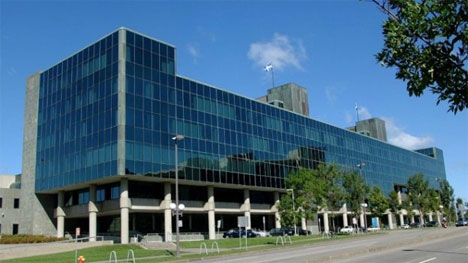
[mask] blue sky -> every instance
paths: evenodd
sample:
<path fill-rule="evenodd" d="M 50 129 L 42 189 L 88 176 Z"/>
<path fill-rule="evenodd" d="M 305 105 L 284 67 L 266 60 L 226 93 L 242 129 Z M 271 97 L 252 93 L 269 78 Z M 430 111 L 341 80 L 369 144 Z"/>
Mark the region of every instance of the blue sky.
<path fill-rule="evenodd" d="M 394 77 L 395 70 L 381 67 L 376 61 L 374 56 L 383 45 L 381 25 L 385 18 L 372 3 L 358 0 L 338 1 L 245 1 L 241 2 L 221 1 L 101 1 L 97 2 L 87 1 L 0 1 L 0 60 L 0 173 L 21 173 L 25 84 L 27 75 L 47 68 L 121 26 L 127 27 L 177 46 L 177 70 L 179 74 L 253 98 L 264 95 L 271 86 L 270 76 L 262 69 L 266 62 L 273 62 L 276 84 L 295 82 L 309 89 L 310 117 L 342 127 L 350 126 L 356 119 L 354 104 L 359 103 L 361 117 L 378 117 L 386 119 L 389 141 L 394 144 L 411 149 L 429 146 L 436 146 L 444 150 L 447 178 L 455 189 L 456 195 L 468 200 L 468 111 L 455 115 L 447 112 L 447 103 L 435 105 L 436 97 L 427 91 L 421 98 L 408 97 L 405 84 Z"/>

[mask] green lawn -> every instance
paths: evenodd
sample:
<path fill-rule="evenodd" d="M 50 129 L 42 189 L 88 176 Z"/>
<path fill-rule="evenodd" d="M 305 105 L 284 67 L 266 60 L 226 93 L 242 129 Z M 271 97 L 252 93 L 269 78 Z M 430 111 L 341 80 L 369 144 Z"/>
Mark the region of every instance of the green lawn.
<path fill-rule="evenodd" d="M 108 245 L 106 246 L 102 246 L 78 250 L 78 256 L 84 256 L 86 260 L 86 263 L 96 261 L 105 261 L 109 260 L 109 256 L 111 251 L 115 251 L 118 259 L 126 259 L 127 257 L 128 250 L 131 249 L 134 251 L 135 257 L 142 257 L 157 256 L 170 255 L 170 253 L 166 251 L 162 250 L 147 250 L 140 247 L 136 245 Z M 71 252 L 66 252 L 54 254 L 37 256 L 25 258 L 17 259 L 2 260 L 0 262 L 17 263 L 66 263 L 68 262 L 73 263 L 75 256 L 75 251 L 69 251 Z"/>
<path fill-rule="evenodd" d="M 148 258 L 144 259 L 137 259 L 138 263 L 145 263 L 175 260 L 173 256 L 174 251 L 158 250 L 147 250 L 135 245 L 110 245 L 78 250 L 78 256 L 84 256 L 87 263 L 99 261 L 108 261 L 111 251 L 116 251 L 117 258 L 126 260 L 129 248 L 133 250 L 136 258 Z M 0 262 L 17 263 L 74 263 L 75 251 L 17 259 L 5 260 Z M 322 238 L 316 235 L 291 237 L 293 244 L 288 243 L 284 246 L 293 246 L 302 245 L 348 238 L 359 238 L 380 233 L 371 233 L 364 235 L 339 235 L 331 239 Z M 214 241 L 206 240 L 204 241 L 191 241 L 181 242 L 181 249 L 190 249 L 192 253 L 182 254 L 182 259 L 193 259 L 207 256 L 198 254 L 201 243 L 205 243 L 207 247 L 210 256 L 219 255 L 210 249 Z M 282 246 L 276 246 L 276 241 L 277 237 L 269 237 L 265 238 L 248 238 L 248 251 L 254 251 L 268 249 L 274 249 Z M 246 250 L 239 251 L 239 238 L 233 238 L 231 239 L 222 239 L 217 241 L 222 255 L 241 253 Z M 242 245 L 245 249 L 245 237 Z"/>

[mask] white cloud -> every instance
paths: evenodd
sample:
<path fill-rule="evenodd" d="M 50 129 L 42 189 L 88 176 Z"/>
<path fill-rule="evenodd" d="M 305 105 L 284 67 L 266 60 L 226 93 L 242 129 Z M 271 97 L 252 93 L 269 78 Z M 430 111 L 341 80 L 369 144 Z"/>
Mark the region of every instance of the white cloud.
<path fill-rule="evenodd" d="M 201 56 L 201 54 L 198 48 L 199 47 L 197 47 L 193 44 L 188 44 L 187 47 L 187 49 L 189 53 L 192 57 L 194 62 L 196 63 L 198 58 L 202 57 Z"/>
<path fill-rule="evenodd" d="M 418 137 L 405 132 L 404 128 L 398 126 L 393 118 L 384 117 L 381 119 L 385 120 L 386 124 L 388 142 L 397 146 L 408 149 L 412 150 L 419 149 L 427 147 L 435 140 L 430 136 L 422 136 Z"/>
<path fill-rule="evenodd" d="M 289 66 L 293 67 L 300 70 L 304 70 L 301 64 L 306 58 L 306 51 L 301 40 L 290 40 L 288 36 L 275 33 L 271 41 L 267 42 L 257 42 L 250 44 L 250 48 L 248 52 L 248 58 L 252 60 L 262 67 L 270 63 L 271 63 L 276 70 L 281 70 Z"/>
<path fill-rule="evenodd" d="M 358 109 L 359 119 L 362 120 L 368 119 L 372 118 L 372 116 L 368 109 L 366 107 L 360 106 L 358 104 Z"/>
<path fill-rule="evenodd" d="M 347 111 L 345 113 L 345 122 L 348 124 L 353 124 L 353 118 L 351 114 Z"/>

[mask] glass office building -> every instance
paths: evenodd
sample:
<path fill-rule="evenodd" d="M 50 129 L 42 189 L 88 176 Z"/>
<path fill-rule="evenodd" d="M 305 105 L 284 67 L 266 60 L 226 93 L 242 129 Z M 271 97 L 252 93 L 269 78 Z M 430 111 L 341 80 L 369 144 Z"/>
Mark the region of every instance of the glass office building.
<path fill-rule="evenodd" d="M 72 208 L 92 202 L 96 204 L 99 232 L 125 231 L 121 225 L 133 223 L 133 230 L 138 231 L 138 218 L 150 213 L 153 223 L 145 232 L 165 230 L 166 240 L 169 232 L 166 201 L 170 201 L 175 173 L 173 136 L 177 134 L 185 135 L 185 139 L 179 142 L 178 158 L 179 176 L 181 180 L 181 199 L 187 203 L 187 214 L 192 203 L 195 220 L 203 221 L 202 211 L 213 211 L 215 220 L 225 212 L 227 220 L 228 215 L 252 213 L 253 225 L 260 220 L 253 215 L 270 217 L 268 227 L 279 226 L 275 221 L 275 204 L 280 193 L 285 192 L 285 180 L 288 174 L 299 167 L 314 168 L 320 163 L 334 163 L 348 171 L 358 171 L 358 163 L 365 163 L 361 171 L 367 184 L 380 186 L 386 195 L 398 185 L 404 185 L 410 175 L 422 172 L 432 188 L 437 188 L 437 179 L 445 179 L 444 159 L 441 149 L 433 148 L 411 151 L 341 128 L 178 75 L 176 68 L 176 50 L 174 46 L 127 29 L 122 28 L 39 74 L 39 83 L 37 115 L 37 135 L 34 191 L 39 194 L 59 195 L 57 208 L 70 209 L 66 214 L 74 213 Z M 119 199 L 122 210 L 122 197 L 133 200 L 127 209 L 136 216 L 130 217 L 130 223 L 115 219 L 119 215 L 109 216 L 112 212 L 100 214 L 106 204 Z M 66 230 L 82 223 L 77 220 L 70 225 L 65 224 Z M 88 216 L 88 210 L 73 217 Z M 157 211 L 165 212 L 164 219 Z M 158 225 L 157 220 L 167 223 Z"/>

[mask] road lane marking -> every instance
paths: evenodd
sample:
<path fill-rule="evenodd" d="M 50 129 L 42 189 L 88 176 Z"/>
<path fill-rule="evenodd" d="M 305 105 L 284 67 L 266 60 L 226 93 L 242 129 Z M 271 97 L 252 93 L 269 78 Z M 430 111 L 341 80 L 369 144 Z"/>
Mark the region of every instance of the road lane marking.
<path fill-rule="evenodd" d="M 432 258 L 418 262 L 419 263 L 425 263 L 436 259 L 436 257 L 434 257 Z"/>

